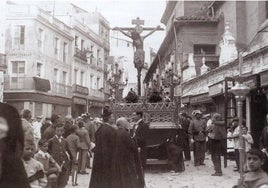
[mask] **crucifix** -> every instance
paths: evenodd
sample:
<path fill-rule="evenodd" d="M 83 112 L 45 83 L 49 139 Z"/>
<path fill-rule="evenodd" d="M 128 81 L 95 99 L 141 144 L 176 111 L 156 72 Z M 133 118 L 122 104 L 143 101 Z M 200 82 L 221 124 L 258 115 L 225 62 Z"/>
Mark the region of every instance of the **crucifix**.
<path fill-rule="evenodd" d="M 145 53 L 143 47 L 143 43 L 144 39 L 158 30 L 165 30 L 162 28 L 158 25 L 158 26 L 154 28 L 150 27 L 142 27 L 143 24 L 144 26 L 144 20 L 141 20 L 138 16 L 137 19 L 132 20 L 132 25 L 137 25 L 134 27 L 116 27 L 112 29 L 115 30 L 119 31 L 126 36 L 132 39 L 133 40 L 134 54 L 134 61 L 135 69 L 136 67 L 138 73 L 137 77 L 138 87 L 138 95 L 141 96 L 141 80 L 140 82 L 141 75 L 141 71 L 144 65 L 144 61 Z M 144 31 L 151 31 L 142 37 L 141 34 Z"/>

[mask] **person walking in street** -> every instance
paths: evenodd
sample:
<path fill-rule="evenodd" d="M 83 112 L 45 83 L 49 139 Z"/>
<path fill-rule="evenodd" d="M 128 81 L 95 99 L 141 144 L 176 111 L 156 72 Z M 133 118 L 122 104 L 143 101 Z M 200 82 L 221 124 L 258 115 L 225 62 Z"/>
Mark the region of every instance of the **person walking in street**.
<path fill-rule="evenodd" d="M 53 138 L 49 140 L 49 146 L 48 151 L 54 159 L 61 167 L 61 171 L 59 174 L 57 181 L 57 186 L 58 188 L 62 188 L 66 186 L 68 182 L 70 172 L 70 168 L 71 153 L 68 147 L 68 144 L 66 140 L 63 136 L 64 130 L 64 124 L 62 120 L 56 123 L 55 134 Z"/>
<path fill-rule="evenodd" d="M 210 133 L 211 147 L 211 157 L 214 167 L 215 173 L 212 174 L 212 176 L 222 176 L 221 159 L 221 155 L 223 154 L 224 150 L 224 145 L 223 145 L 227 135 L 225 127 L 225 123 L 226 122 L 222 121 L 221 115 L 218 113 L 214 113 L 212 117 L 212 122 L 207 128 L 207 132 Z"/>
<path fill-rule="evenodd" d="M 79 155 L 80 145 L 80 141 L 79 137 L 76 133 L 76 132 L 78 129 L 77 125 L 72 125 L 70 128 L 70 135 L 66 138 L 67 144 L 68 142 L 69 149 L 71 153 L 72 157 L 71 171 L 72 177 L 72 185 L 74 186 L 78 185 L 77 182 L 78 165 Z"/>
<path fill-rule="evenodd" d="M 94 153 L 93 165 L 91 175 L 90 181 L 89 188 L 109 188 L 111 187 L 112 179 L 112 172 L 111 168 L 112 162 L 112 157 L 114 149 L 114 143 L 115 131 L 116 131 L 112 126 L 112 125 L 115 121 L 114 116 L 109 106 L 105 106 L 103 110 L 103 122 L 98 129 L 95 134 L 95 148 L 92 150 Z"/>
<path fill-rule="evenodd" d="M 143 113 L 142 111 L 138 111 L 133 113 L 133 119 L 135 122 L 133 129 L 132 136 L 136 142 L 140 152 L 141 163 L 144 169 L 146 165 L 147 149 L 146 150 L 147 143 L 147 138 L 149 127 L 149 125 L 143 121 Z"/>
<path fill-rule="evenodd" d="M 191 160 L 190 149 L 189 137 L 188 132 L 189 127 L 190 123 L 190 119 L 191 120 L 189 116 L 188 116 L 186 112 L 181 112 L 179 115 L 179 122 L 181 126 L 182 130 L 182 140 L 184 156 L 186 161 Z"/>
<path fill-rule="evenodd" d="M 56 114 L 52 114 L 51 117 L 51 123 L 52 123 L 44 132 L 44 136 L 43 138 L 47 140 L 49 140 L 55 136 L 56 125 L 60 119 L 60 116 Z"/>
<path fill-rule="evenodd" d="M 204 160 L 205 160 L 206 144 L 206 123 L 202 118 L 201 120 L 202 114 L 200 110 L 195 110 L 194 117 L 194 119 L 190 122 L 189 131 L 188 129 L 190 139 L 192 144 L 194 144 L 193 150 L 194 154 L 194 165 L 196 166 L 205 165 Z"/>
<path fill-rule="evenodd" d="M 232 136 L 229 138 L 233 138 L 234 146 L 235 153 L 235 157 L 236 167 L 237 165 L 236 169 L 233 170 L 235 171 L 239 171 L 240 167 L 239 156 L 239 135 L 240 129 L 239 124 L 239 120 L 236 116 L 235 119 L 234 117 L 231 123 L 232 125 L 233 132 Z"/>
<path fill-rule="evenodd" d="M 88 174 L 88 172 L 86 172 L 87 160 L 87 158 L 88 152 L 90 148 L 90 144 L 91 142 L 89 137 L 88 132 L 85 128 L 84 126 L 84 122 L 81 120 L 79 120 L 78 123 L 78 129 L 76 130 L 76 134 L 78 135 L 80 142 L 80 155 L 78 165 L 78 172 L 81 174 Z"/>
<path fill-rule="evenodd" d="M 142 170 L 140 164 L 137 164 L 135 158 L 138 153 L 137 145 L 128 132 L 127 129 L 129 129 L 130 125 L 126 118 L 122 117 L 116 121 L 116 124 L 118 128 L 116 131 L 115 138 L 115 143 L 114 154 L 112 158 L 112 188 L 144 188 L 144 181 L 145 183 L 143 176 L 138 174 L 138 172 Z"/>
<path fill-rule="evenodd" d="M 34 130 L 32 124 L 30 123 L 32 116 L 32 115 L 31 111 L 27 109 L 23 109 L 21 113 L 21 120 L 24 133 L 24 140 L 31 140 L 35 141 L 34 134 Z"/>
<path fill-rule="evenodd" d="M 262 131 L 259 142 L 260 148 L 265 155 L 264 164 L 262 167 L 265 172 L 268 173 L 268 113 L 266 116 L 266 124 Z"/>
<path fill-rule="evenodd" d="M 42 125 L 41 120 L 42 120 L 42 116 L 37 116 L 36 119 L 37 120 L 33 122 L 34 136 L 35 140 L 36 148 L 38 147 L 38 143 L 41 138 L 41 129 Z"/>

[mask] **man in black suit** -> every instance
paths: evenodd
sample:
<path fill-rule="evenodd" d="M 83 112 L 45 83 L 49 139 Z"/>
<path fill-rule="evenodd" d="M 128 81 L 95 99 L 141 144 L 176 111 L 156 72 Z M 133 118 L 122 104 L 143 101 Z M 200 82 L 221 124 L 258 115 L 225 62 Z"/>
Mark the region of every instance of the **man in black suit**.
<path fill-rule="evenodd" d="M 143 113 L 142 111 L 138 111 L 133 113 L 133 118 L 135 122 L 135 123 L 133 127 L 133 131 L 132 136 L 136 142 L 140 152 L 140 155 L 142 166 L 145 167 L 146 163 L 147 150 L 146 148 L 147 144 L 146 139 L 148 134 L 149 126 L 149 125 L 144 122 L 142 118 L 143 117 Z"/>

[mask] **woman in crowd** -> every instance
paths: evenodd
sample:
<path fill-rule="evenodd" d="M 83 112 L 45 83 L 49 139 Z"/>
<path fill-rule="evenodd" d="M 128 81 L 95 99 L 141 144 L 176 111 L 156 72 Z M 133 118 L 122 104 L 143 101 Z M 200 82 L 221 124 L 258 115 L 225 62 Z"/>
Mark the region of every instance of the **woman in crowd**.
<path fill-rule="evenodd" d="M 30 188 L 26 172 L 25 171 L 22 160 L 22 156 L 24 145 L 24 134 L 21 122 L 20 117 L 16 109 L 9 105 L 8 104 L 0 103 L 0 187 L 17 188 Z"/>

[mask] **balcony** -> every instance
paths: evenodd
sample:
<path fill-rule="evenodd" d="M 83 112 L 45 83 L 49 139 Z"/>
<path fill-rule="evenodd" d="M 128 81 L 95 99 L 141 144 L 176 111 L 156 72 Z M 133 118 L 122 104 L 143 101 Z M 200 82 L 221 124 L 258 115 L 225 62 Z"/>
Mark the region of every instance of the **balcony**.
<path fill-rule="evenodd" d="M 53 94 L 66 96 L 70 97 L 72 93 L 72 86 L 70 86 L 63 84 L 55 82 L 52 82 L 51 93 Z"/>
<path fill-rule="evenodd" d="M 85 62 L 87 62 L 87 55 L 88 51 L 84 49 L 85 50 L 80 50 L 80 49 L 76 47 L 75 50 L 75 52 L 74 57 L 75 57 Z"/>
<path fill-rule="evenodd" d="M 51 89 L 49 80 L 37 77 L 15 77 L 5 76 L 4 79 L 4 89 L 7 90 L 25 90 L 33 90 L 38 91 L 47 92 Z"/>
<path fill-rule="evenodd" d="M 35 90 L 35 86 L 34 82 L 33 77 L 13 77 L 5 76 L 4 79 L 4 91 L 10 90 L 14 91 L 15 90 Z"/>
<path fill-rule="evenodd" d="M 89 92 L 89 98 L 92 99 L 104 100 L 104 93 L 105 92 L 94 89 L 90 89 Z"/>
<path fill-rule="evenodd" d="M 200 64 L 202 63 L 202 59 L 203 57 L 205 58 L 205 62 L 206 66 L 207 66 L 211 69 L 213 69 L 219 66 L 219 55 L 213 54 L 195 54 L 194 57 L 194 61 Z"/>

